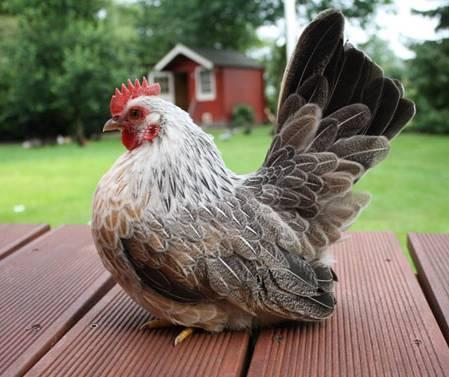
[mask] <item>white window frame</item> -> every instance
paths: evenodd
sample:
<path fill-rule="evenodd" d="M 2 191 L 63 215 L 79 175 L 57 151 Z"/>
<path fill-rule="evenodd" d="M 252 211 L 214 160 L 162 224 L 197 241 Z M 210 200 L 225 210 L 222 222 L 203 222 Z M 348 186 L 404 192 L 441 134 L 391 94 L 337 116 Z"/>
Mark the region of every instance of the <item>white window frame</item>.
<path fill-rule="evenodd" d="M 157 82 L 154 78 L 160 77 L 164 77 L 168 78 L 168 86 L 169 92 L 167 93 L 161 93 L 160 97 L 169 101 L 173 103 L 175 102 L 175 92 L 174 79 L 174 75 L 172 72 L 166 71 L 153 71 L 152 73 L 151 71 L 148 78 L 150 83 L 154 83 Z"/>
<path fill-rule="evenodd" d="M 215 75 L 215 71 L 212 67 L 212 69 L 205 68 L 200 66 L 195 68 L 195 85 L 196 99 L 199 101 L 212 101 L 216 99 L 216 88 Z M 200 73 L 203 71 L 209 71 L 210 73 L 211 87 L 211 92 L 207 93 L 203 93 L 201 86 Z"/>

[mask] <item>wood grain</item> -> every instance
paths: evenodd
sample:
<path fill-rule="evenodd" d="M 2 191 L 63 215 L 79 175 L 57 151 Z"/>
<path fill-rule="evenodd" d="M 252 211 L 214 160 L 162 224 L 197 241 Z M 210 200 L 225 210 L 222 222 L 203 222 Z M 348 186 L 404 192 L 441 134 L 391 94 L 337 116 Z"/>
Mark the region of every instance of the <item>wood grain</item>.
<path fill-rule="evenodd" d="M 0 224 L 0 260 L 4 258 L 9 255 L 16 250 L 35 239 L 49 230 L 51 228 L 45 224 Z"/>
<path fill-rule="evenodd" d="M 256 345 L 249 369 L 248 376 L 305 376 L 309 377 L 342 376 L 402 376 L 406 377 L 447 376 L 449 369 L 449 350 L 434 317 L 397 241 L 391 233 L 351 233 L 350 238 L 333 247 L 337 260 L 336 269 L 339 280 L 337 287 L 337 309 L 335 315 L 329 320 L 319 324 L 304 324 L 281 327 L 262 331 Z"/>
<path fill-rule="evenodd" d="M 200 330 L 175 348 L 173 344 L 176 335 L 183 329 L 178 327 L 153 330 L 140 330 L 141 325 L 150 319 L 149 314 L 136 305 L 117 285 L 65 336 L 26 376 L 106 376 L 110 377 L 117 376 L 183 376 L 232 377 L 242 375 L 250 336 L 244 332 L 226 332 L 218 334 L 208 334 Z"/>
<path fill-rule="evenodd" d="M 408 247 L 417 268 L 418 278 L 421 285 L 448 344 L 449 344 L 449 234 L 411 233 L 408 236 Z"/>
<path fill-rule="evenodd" d="M 104 269 L 94 248 L 90 230 L 87 226 L 72 225 L 62 227 L 47 233 L 32 243 L 25 246 L 0 262 L 0 290 L 1 294 L 0 307 L 1 318 L 0 325 L 0 375 L 11 376 L 21 376 L 63 335 L 113 284 L 111 277 Z"/>

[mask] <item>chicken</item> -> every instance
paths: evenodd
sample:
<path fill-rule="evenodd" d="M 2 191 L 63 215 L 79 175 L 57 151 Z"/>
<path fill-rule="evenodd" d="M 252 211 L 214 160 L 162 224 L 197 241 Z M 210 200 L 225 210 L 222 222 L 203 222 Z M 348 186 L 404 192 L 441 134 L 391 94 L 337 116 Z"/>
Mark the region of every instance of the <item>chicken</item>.
<path fill-rule="evenodd" d="M 195 124 L 187 113 L 158 96 L 159 85 L 129 81 L 114 93 L 110 105 L 112 118 L 104 125 L 104 131 L 120 130 L 123 144 L 128 149 L 102 178 L 94 195 L 92 231 L 96 246 L 105 267 L 133 300 L 157 318 L 149 323 L 148 327 L 180 325 L 186 328 L 176 340 L 182 340 L 198 327 L 215 333 L 227 329 L 249 329 L 256 325 L 266 326 L 286 321 L 319 321 L 331 316 L 335 308 L 333 258 L 328 249 L 353 222 L 368 200 L 368 194 L 353 192 L 353 186 L 366 171 L 384 159 L 389 152 L 389 142 L 415 114 L 414 104 L 405 98 L 402 83 L 383 76 L 383 71 L 362 52 L 343 40 L 344 17 L 339 11 L 329 10 L 320 14 L 304 31 L 285 72 L 279 102 L 276 133 L 262 166 L 254 173 L 240 177 L 226 167 L 211 137 Z"/>

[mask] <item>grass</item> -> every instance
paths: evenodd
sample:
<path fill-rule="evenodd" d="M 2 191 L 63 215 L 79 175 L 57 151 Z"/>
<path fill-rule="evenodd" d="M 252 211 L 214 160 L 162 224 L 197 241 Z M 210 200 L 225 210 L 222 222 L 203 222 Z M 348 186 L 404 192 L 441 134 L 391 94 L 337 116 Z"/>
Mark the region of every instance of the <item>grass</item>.
<path fill-rule="evenodd" d="M 97 181 L 124 149 L 117 137 L 90 143 L 84 149 L 74 145 L 50 146 L 36 149 L 26 150 L 17 145 L 0 145 L 0 223 L 49 223 L 53 226 L 70 223 L 87 223 L 90 218 L 91 200 Z M 428 136 L 411 134 L 403 134 L 393 142 L 393 147 L 389 159 L 372 171 L 357 184 L 358 189 L 371 192 L 373 196 L 370 206 L 360 217 L 352 230 L 386 230 L 396 232 L 404 246 L 406 232 L 416 231 L 449 232 L 449 171 L 448 167 L 449 155 L 449 137 Z M 239 133 L 229 141 L 220 141 L 216 139 L 228 167 L 239 173 L 247 173 L 257 168 L 263 159 L 270 141 L 268 128 L 258 128 L 250 137 Z M 25 207 L 23 212 L 15 212 L 14 208 L 20 204 Z"/>

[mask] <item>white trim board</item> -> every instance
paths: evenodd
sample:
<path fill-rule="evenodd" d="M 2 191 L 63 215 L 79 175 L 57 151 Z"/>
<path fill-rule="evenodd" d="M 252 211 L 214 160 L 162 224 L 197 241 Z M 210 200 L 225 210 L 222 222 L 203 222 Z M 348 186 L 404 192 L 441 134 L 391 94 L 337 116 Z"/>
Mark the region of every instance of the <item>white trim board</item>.
<path fill-rule="evenodd" d="M 214 65 L 211 61 L 205 58 L 197 53 L 186 46 L 182 44 L 178 44 L 171 50 L 155 65 L 154 70 L 159 71 L 163 70 L 175 57 L 181 54 L 185 56 L 199 64 L 205 68 L 212 69 Z"/>

